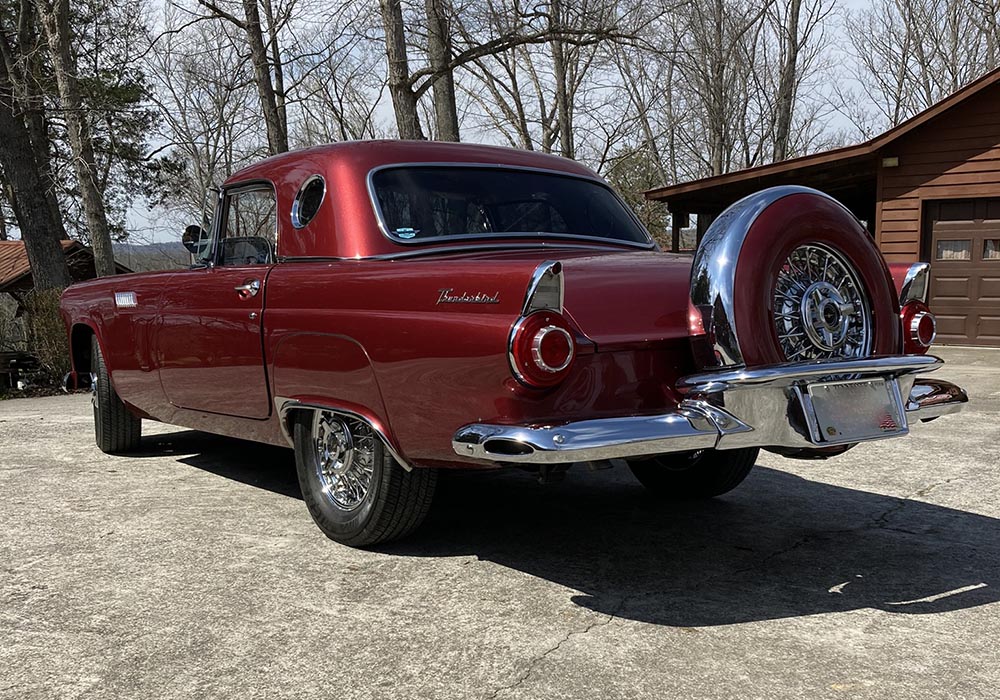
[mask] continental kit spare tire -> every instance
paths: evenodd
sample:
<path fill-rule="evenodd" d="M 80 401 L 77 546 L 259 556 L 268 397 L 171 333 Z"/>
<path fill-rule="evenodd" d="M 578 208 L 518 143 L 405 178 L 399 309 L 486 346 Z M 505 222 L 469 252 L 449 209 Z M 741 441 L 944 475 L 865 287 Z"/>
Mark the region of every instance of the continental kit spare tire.
<path fill-rule="evenodd" d="M 712 223 L 696 255 L 692 275 L 692 305 L 701 312 L 712 347 L 704 366 L 758 366 L 789 362 L 896 354 L 900 353 L 899 309 L 890 273 L 870 234 L 842 204 L 822 193 L 805 187 L 783 187 L 765 189 L 734 204 Z"/>

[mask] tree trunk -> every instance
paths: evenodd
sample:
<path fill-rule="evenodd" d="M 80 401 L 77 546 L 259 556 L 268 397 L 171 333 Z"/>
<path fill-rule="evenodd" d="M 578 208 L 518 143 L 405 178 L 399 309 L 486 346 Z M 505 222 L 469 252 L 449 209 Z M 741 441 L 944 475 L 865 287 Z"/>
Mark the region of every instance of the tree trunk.
<path fill-rule="evenodd" d="M 98 276 L 114 275 L 116 271 L 111 240 L 104 203 L 96 181 L 97 173 L 96 162 L 89 126 L 85 117 L 82 96 L 77 78 L 75 61 L 72 53 L 69 23 L 69 0 L 56 0 L 51 4 L 46 0 L 37 0 L 37 6 L 48 44 L 72 151 L 74 165 L 80 189 Z"/>
<path fill-rule="evenodd" d="M 19 227 L 29 260 L 35 289 L 63 288 L 72 282 L 51 212 L 44 198 L 45 188 L 35 160 L 29 132 L 21 116 L 16 112 L 6 65 L 0 63 L 0 161 L 10 192 L 10 203 Z"/>
<path fill-rule="evenodd" d="M 263 0 L 263 5 L 268 23 L 268 36 L 271 55 L 271 63 L 273 67 L 274 77 L 273 89 L 280 131 L 283 135 L 287 150 L 288 139 L 287 112 L 284 81 L 284 68 L 278 42 L 278 30 L 271 0 Z"/>
<path fill-rule="evenodd" d="M 263 35 L 257 0 L 243 0 L 245 20 L 244 29 L 250 49 L 256 85 L 261 105 L 268 137 L 269 151 L 272 155 L 288 151 L 288 138 L 278 106 L 274 87 L 271 81 L 271 71 Z"/>
<path fill-rule="evenodd" d="M 781 68 L 776 105 L 776 120 L 772 160 L 775 162 L 785 160 L 788 156 L 791 127 L 791 121 L 795 97 L 799 43 L 798 29 L 801 6 L 801 0 L 789 0 L 784 36 L 785 46 L 785 55 Z"/>
<path fill-rule="evenodd" d="M 451 36 L 449 22 L 451 8 L 449 0 L 424 0 L 428 26 L 428 59 L 431 67 L 440 77 L 433 83 L 433 97 L 435 116 L 436 136 L 437 140 L 458 142 L 460 139 L 453 72 L 448 66 L 451 57 Z"/>
<path fill-rule="evenodd" d="M 21 0 L 18 8 L 16 33 L 17 41 L 16 47 L 9 42 L 8 37 L 15 34 L 4 26 L 0 33 L 0 49 L 5 65 L 9 82 L 13 91 L 13 99 L 19 113 L 23 115 L 31 140 L 38 171 L 45 185 L 45 195 L 59 238 L 68 240 L 56 194 L 55 180 L 51 163 L 49 134 L 45 120 L 45 98 L 39 87 L 47 79 L 42 75 L 32 0 Z"/>
<path fill-rule="evenodd" d="M 406 50 L 403 20 L 400 0 L 380 0 L 380 5 L 384 31 L 388 64 L 388 85 L 394 109 L 400 139 L 423 140 L 424 136 L 420 124 L 417 106 L 417 98 L 412 89 Z"/>
<path fill-rule="evenodd" d="M 574 150 L 570 103 L 567 75 L 567 65 L 565 53 L 565 43 L 558 33 L 563 29 L 562 22 L 562 9 L 561 0 L 553 0 L 551 4 L 551 15 L 550 19 L 552 32 L 557 34 L 551 44 L 552 49 L 553 69 L 555 81 L 555 98 L 561 155 L 567 158 L 574 158 Z"/>

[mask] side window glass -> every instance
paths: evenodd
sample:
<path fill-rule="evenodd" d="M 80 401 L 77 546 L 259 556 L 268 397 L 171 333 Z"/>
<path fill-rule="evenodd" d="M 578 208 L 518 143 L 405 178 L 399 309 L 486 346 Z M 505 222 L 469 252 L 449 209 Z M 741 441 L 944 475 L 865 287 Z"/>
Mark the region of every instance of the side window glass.
<path fill-rule="evenodd" d="M 273 263 L 277 228 L 276 204 L 274 191 L 269 186 L 237 191 L 226 196 L 224 225 L 221 234 L 219 264 L 225 266 L 263 265 Z"/>

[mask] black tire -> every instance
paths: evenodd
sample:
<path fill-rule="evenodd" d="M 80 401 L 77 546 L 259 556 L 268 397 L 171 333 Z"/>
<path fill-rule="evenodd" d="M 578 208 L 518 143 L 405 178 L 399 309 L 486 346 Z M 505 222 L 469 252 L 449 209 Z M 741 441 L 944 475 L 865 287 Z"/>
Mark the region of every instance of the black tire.
<path fill-rule="evenodd" d="M 325 489 L 320 476 L 319 461 L 313 435 L 316 413 L 302 410 L 294 421 L 294 443 L 297 473 L 302 495 L 311 516 L 322 532 L 332 540 L 353 547 L 369 546 L 401 538 L 411 533 L 421 525 L 430 509 L 437 482 L 437 469 L 419 468 L 407 471 L 395 460 L 376 435 L 371 441 L 373 458 L 370 484 L 359 504 L 349 509 L 339 506 Z M 344 421 L 353 431 L 371 429 L 365 423 L 352 419 Z"/>
<path fill-rule="evenodd" d="M 734 489 L 745 479 L 752 469 L 759 453 L 759 448 L 743 448 L 731 450 L 702 450 L 697 452 L 662 455 L 629 462 L 629 467 L 638 480 L 649 490 L 659 497 L 675 500 L 705 499 L 721 495 Z"/>
<path fill-rule="evenodd" d="M 91 349 L 91 371 L 94 377 L 92 389 L 96 444 L 101 451 L 110 454 L 120 454 L 135 450 L 139 445 L 141 437 L 141 419 L 132 413 L 119 397 L 111 383 L 110 378 L 97 338 L 93 335 Z"/>

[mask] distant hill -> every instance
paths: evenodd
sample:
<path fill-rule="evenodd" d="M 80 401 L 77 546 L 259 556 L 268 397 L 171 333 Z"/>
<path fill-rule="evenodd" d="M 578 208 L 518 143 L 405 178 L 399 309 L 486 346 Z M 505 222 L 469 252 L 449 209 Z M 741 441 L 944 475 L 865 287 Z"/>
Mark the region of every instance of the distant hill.
<path fill-rule="evenodd" d="M 189 267 L 191 263 L 189 253 L 179 241 L 171 242 L 142 244 L 120 243 L 113 245 L 114 254 L 117 261 L 135 271 L 145 271 L 165 269 L 180 269 Z"/>

